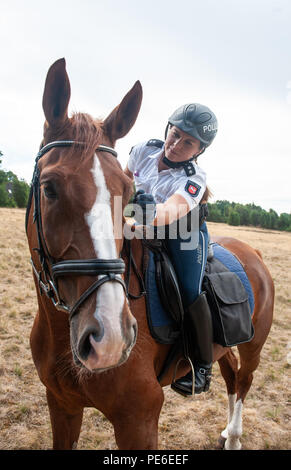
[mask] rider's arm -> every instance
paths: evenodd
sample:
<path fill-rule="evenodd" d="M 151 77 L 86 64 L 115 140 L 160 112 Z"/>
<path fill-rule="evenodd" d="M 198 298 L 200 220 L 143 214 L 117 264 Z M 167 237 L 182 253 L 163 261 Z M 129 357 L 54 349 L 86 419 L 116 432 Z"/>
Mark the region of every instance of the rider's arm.
<path fill-rule="evenodd" d="M 156 205 L 156 216 L 151 225 L 158 226 L 167 225 L 172 223 L 177 220 L 186 215 L 191 209 L 187 201 L 182 195 L 175 193 L 164 203 Z"/>

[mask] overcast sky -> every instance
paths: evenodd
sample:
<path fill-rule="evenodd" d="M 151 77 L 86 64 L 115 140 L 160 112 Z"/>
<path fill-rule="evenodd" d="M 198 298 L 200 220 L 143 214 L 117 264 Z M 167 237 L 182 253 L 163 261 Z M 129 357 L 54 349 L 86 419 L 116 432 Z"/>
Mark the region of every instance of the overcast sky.
<path fill-rule="evenodd" d="M 122 166 L 126 165 L 130 148 L 136 143 L 153 138 L 163 139 L 167 119 L 177 107 L 185 103 L 194 102 L 205 104 L 215 112 L 219 122 L 218 134 L 212 145 L 199 159 L 199 163 L 207 172 L 209 186 L 214 194 L 213 201 L 220 199 L 245 203 L 253 202 L 266 209 L 273 208 L 279 213 L 291 211 L 291 145 L 290 141 L 291 113 L 291 2 L 286 0 L 104 0 L 0 0 L 0 149 L 4 154 L 2 168 L 8 169 L 30 182 L 33 169 L 33 163 L 41 140 L 44 117 L 41 104 L 46 72 L 55 60 L 65 57 L 72 90 L 70 111 L 86 112 L 95 117 L 105 118 L 139 78 L 144 94 L 141 111 L 134 127 L 117 145 Z"/>

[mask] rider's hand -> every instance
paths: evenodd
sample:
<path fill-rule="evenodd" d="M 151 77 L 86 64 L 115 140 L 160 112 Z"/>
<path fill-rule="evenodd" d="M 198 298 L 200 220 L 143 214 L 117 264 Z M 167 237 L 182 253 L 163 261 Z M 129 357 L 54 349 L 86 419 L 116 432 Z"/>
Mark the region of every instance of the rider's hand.
<path fill-rule="evenodd" d="M 153 196 L 147 193 L 143 190 L 138 190 L 133 200 L 133 204 L 138 205 L 134 210 L 135 214 L 134 215 L 134 219 L 140 224 L 145 225 L 149 224 L 154 220 L 156 213 L 156 204 Z"/>

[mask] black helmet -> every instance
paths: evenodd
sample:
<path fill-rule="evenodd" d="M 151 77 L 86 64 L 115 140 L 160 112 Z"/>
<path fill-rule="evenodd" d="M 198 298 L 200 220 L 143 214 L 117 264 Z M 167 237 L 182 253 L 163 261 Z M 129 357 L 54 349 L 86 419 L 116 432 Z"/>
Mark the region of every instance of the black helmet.
<path fill-rule="evenodd" d="M 168 120 L 169 124 L 173 125 L 197 139 L 202 143 L 204 147 L 208 147 L 212 142 L 217 132 L 218 126 L 217 120 L 215 114 L 206 106 L 196 103 L 190 103 L 192 104 L 187 104 L 180 107 L 172 114 Z"/>

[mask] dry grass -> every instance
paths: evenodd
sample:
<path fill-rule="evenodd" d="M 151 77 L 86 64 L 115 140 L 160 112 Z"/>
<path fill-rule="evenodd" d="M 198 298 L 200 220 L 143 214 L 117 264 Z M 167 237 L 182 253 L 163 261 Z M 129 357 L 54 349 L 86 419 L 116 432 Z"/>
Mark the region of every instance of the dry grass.
<path fill-rule="evenodd" d="M 0 338 L 0 449 L 47 449 L 51 447 L 52 440 L 44 387 L 39 380 L 31 358 L 29 343 L 29 336 L 36 308 L 36 300 L 29 262 L 29 254 L 26 242 L 24 223 L 25 211 L 17 209 L 0 209 L 1 224 L 0 239 L 0 283 L 1 299 Z M 256 373 L 244 407 L 244 431 L 242 441 L 243 449 L 290 449 L 290 411 L 288 405 L 290 385 L 291 341 L 289 336 L 290 326 L 291 300 L 290 292 L 291 280 L 291 234 L 287 233 L 209 223 L 209 231 L 214 235 L 228 235 L 243 240 L 262 252 L 264 259 L 272 274 L 276 288 L 276 301 L 273 327 L 262 354 L 261 363 Z M 224 383 L 220 375 L 218 365 L 215 363 L 213 383 L 210 392 L 189 401 L 176 394 L 168 387 L 164 388 L 165 400 L 159 424 L 159 449 L 214 449 L 219 435 L 226 423 L 227 409 L 227 399 Z M 116 449 L 112 426 L 98 410 L 86 409 L 78 449 Z"/>

